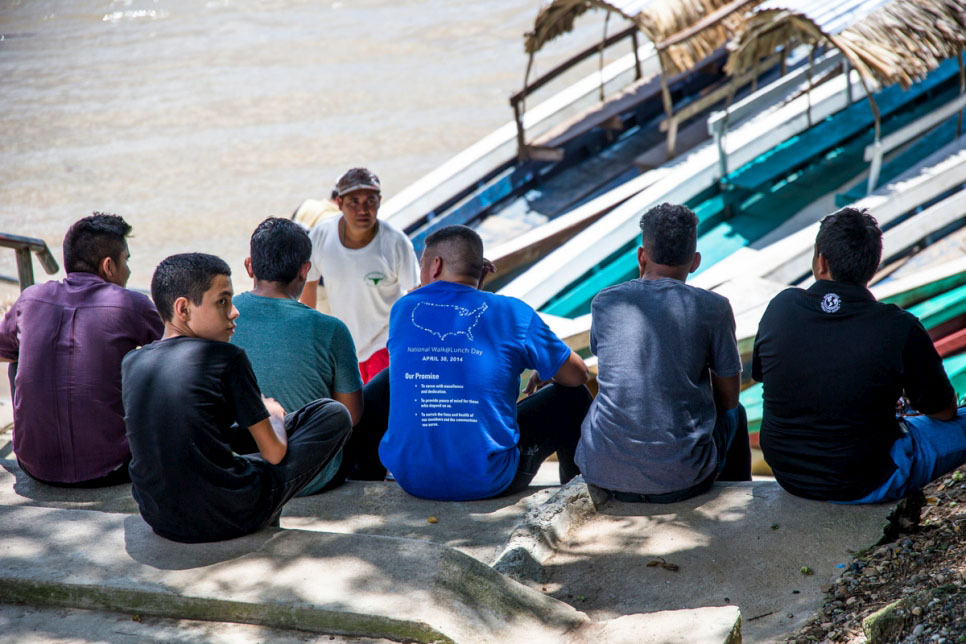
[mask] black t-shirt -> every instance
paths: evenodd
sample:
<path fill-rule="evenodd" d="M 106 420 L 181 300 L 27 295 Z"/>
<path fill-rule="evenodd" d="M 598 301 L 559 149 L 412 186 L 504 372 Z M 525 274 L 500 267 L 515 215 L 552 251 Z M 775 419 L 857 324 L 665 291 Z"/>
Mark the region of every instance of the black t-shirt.
<path fill-rule="evenodd" d="M 821 280 L 808 289 L 787 289 L 774 298 L 761 319 L 753 355 L 753 378 L 764 383 L 761 448 L 779 483 L 790 492 L 808 498 L 845 501 L 860 498 L 885 481 L 896 468 L 888 452 L 901 433 L 895 414 L 897 401 L 903 390 L 917 411 L 928 414 L 943 410 L 954 396 L 940 358 L 923 326 L 914 316 L 893 305 L 876 302 L 870 292 L 861 286 Z"/>
<path fill-rule="evenodd" d="M 229 343 L 193 338 L 181 337 L 161 340 L 129 353 L 122 362 L 122 390 L 128 439 L 132 454 L 130 469 L 134 495 L 143 517 L 160 536 L 185 543 L 228 539 L 250 533 L 262 524 L 271 505 L 265 500 L 273 494 L 273 480 L 264 461 L 235 456 L 229 444 L 231 435 L 268 417 L 250 364 L 243 350 Z"/>

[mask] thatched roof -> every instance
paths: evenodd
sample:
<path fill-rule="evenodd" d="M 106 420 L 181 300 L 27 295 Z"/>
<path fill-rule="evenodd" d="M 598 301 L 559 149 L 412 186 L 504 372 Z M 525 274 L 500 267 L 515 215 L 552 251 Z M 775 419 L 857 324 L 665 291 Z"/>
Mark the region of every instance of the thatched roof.
<path fill-rule="evenodd" d="M 532 55 L 550 40 L 573 29 L 575 19 L 590 9 L 598 8 L 614 13 L 635 24 L 662 52 L 666 72 L 673 73 L 690 69 L 745 28 L 744 12 L 760 3 L 761 0 L 551 0 L 540 9 L 532 31 L 525 34 L 525 50 Z"/>
<path fill-rule="evenodd" d="M 966 0 L 893 0 L 837 33 L 829 33 L 804 13 L 787 10 L 770 9 L 753 13 L 748 19 L 748 29 L 731 44 L 732 50 L 727 67 L 729 73 L 738 74 L 752 67 L 760 57 L 770 54 L 780 47 L 789 47 L 798 44 L 827 44 L 838 48 L 865 80 L 887 85 L 899 82 L 904 88 L 921 79 L 944 60 L 958 54 L 966 45 Z"/>
<path fill-rule="evenodd" d="M 575 19 L 587 11 L 596 8 L 615 13 L 628 20 L 633 21 L 643 8 L 654 0 L 599 1 L 595 0 L 552 0 L 543 5 L 538 13 L 533 30 L 524 34 L 525 51 L 530 54 L 540 50 L 546 43 L 561 35 L 572 31 Z"/>

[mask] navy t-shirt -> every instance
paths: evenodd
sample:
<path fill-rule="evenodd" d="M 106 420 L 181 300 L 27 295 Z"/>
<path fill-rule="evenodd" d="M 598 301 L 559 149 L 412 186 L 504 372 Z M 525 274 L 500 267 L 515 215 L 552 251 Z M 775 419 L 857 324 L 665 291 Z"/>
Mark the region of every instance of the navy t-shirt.
<path fill-rule="evenodd" d="M 133 495 L 146 522 L 161 536 L 180 542 L 202 542 L 229 539 L 250 533 L 262 525 L 273 505 L 267 501 L 274 495 L 274 480 L 265 460 L 235 456 L 229 444 L 234 431 L 242 431 L 268 417 L 250 364 L 243 350 L 229 343 L 188 337 L 164 339 L 128 353 L 122 363 L 122 385 L 127 434 L 132 454 L 130 469 Z"/>
<path fill-rule="evenodd" d="M 944 409 L 953 398 L 953 390 L 927 332 L 914 316 L 896 306 L 879 302 L 862 286 L 823 280 L 806 289 L 790 288 L 773 298 L 761 319 L 753 354 L 753 377 L 763 383 L 762 451 L 778 482 L 791 493 L 808 498 L 845 501 L 861 498 L 883 483 L 896 469 L 889 452 L 894 442 L 901 435 L 896 415 L 896 402 L 903 391 L 917 410 L 928 415 Z"/>
<path fill-rule="evenodd" d="M 514 478 L 519 460 L 519 430 L 515 414 L 522 370 L 535 369 L 543 379 L 552 378 L 570 355 L 570 349 L 553 333 L 532 308 L 521 301 L 450 282 L 439 281 L 426 285 L 398 300 L 391 311 L 388 347 L 390 354 L 390 404 L 389 427 L 378 449 L 382 462 L 406 491 L 416 496 L 441 500 L 469 500 L 491 497 L 503 491 Z"/>

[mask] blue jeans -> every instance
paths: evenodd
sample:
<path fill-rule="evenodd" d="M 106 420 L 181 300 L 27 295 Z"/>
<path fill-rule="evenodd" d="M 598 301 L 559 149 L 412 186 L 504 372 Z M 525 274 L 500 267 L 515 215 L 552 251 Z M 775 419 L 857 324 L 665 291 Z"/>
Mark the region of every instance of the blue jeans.
<path fill-rule="evenodd" d="M 684 500 L 706 492 L 711 488 L 715 480 L 732 481 L 751 481 L 751 454 L 748 433 L 746 409 L 740 404 L 736 408 L 718 414 L 712 434 L 716 449 L 716 468 L 706 479 L 688 488 L 661 494 L 639 494 L 607 490 L 616 500 L 626 502 L 671 503 Z"/>
<path fill-rule="evenodd" d="M 901 418 L 900 425 L 902 436 L 896 440 L 890 451 L 890 455 L 897 468 L 890 477 L 874 490 L 862 498 L 841 503 L 852 504 L 876 503 L 901 499 L 911 492 L 920 489 L 944 474 L 966 463 L 966 408 L 959 408 L 956 418 L 950 421 L 937 421 L 925 415 Z"/>

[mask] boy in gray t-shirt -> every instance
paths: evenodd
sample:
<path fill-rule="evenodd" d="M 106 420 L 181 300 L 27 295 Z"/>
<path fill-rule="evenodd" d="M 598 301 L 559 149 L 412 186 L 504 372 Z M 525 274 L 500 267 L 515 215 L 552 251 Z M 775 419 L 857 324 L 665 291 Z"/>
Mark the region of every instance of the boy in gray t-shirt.
<path fill-rule="evenodd" d="M 745 412 L 738 402 L 741 369 L 732 310 L 726 297 L 684 284 L 687 276 L 699 267 L 700 254 L 696 252 L 697 217 L 685 206 L 662 204 L 649 210 L 641 219 L 643 243 L 638 252 L 641 278 L 602 290 L 592 302 L 591 350 L 599 359 L 598 394 L 584 420 L 575 459 L 587 481 L 610 491 L 622 501 L 673 502 L 707 491 L 715 480 L 750 480 L 750 450 Z"/>

